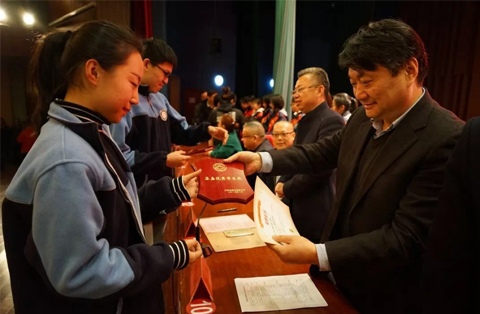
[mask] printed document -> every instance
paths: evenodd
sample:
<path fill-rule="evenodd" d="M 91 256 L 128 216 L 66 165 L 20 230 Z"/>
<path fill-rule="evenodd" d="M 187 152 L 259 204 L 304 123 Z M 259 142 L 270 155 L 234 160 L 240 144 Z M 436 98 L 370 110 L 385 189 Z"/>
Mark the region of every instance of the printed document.
<path fill-rule="evenodd" d="M 244 278 L 235 278 L 235 284 L 242 312 L 270 311 L 318 307 L 324 307 L 328 305 L 320 293 L 311 279 L 307 274 L 299 274 L 295 275 L 274 276 L 266 277 Z"/>
<path fill-rule="evenodd" d="M 291 217 L 289 207 L 286 205 L 274 194 L 270 190 L 261 179 L 257 177 L 255 187 L 253 210 L 255 224 L 258 231 L 258 237 L 266 243 L 279 244 L 271 238 L 276 235 L 299 235 L 297 230 Z"/>

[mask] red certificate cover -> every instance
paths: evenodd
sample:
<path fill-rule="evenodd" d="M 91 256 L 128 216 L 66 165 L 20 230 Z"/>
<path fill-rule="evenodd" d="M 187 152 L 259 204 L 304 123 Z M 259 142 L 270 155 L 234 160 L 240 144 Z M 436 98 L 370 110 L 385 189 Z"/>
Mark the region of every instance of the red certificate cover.
<path fill-rule="evenodd" d="M 210 158 L 204 158 L 191 165 L 194 170 L 203 169 L 199 177 L 199 187 L 198 198 L 203 200 L 211 204 L 217 204 L 227 202 L 234 202 L 246 204 L 253 198 L 254 194 L 252 189 L 246 179 L 244 172 L 244 164 L 239 162 L 224 164 L 222 159 Z"/>

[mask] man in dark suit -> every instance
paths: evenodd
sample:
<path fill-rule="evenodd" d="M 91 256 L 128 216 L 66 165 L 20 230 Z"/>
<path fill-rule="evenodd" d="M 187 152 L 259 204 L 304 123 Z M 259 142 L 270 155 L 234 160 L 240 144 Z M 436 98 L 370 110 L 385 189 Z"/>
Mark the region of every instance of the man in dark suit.
<path fill-rule="evenodd" d="M 425 306 L 424 314 L 471 313 L 480 313 L 480 305 L 478 301 L 480 297 L 480 251 L 479 247 L 480 233 L 480 163 L 480 118 L 474 118 L 468 122 L 452 155 L 446 167 L 444 187 L 439 197 L 439 208 L 431 229 L 423 271 L 423 282 Z"/>
<path fill-rule="evenodd" d="M 335 189 L 334 170 L 330 169 L 320 174 L 298 174 L 291 176 L 282 176 L 275 187 L 275 192 L 281 197 L 285 196 L 288 200 L 292 218 L 300 234 L 314 243 L 319 242 L 334 199 Z M 298 78 L 293 95 L 299 108 L 305 115 L 298 125 L 294 144 L 311 144 L 333 134 L 344 127 L 345 123 L 341 116 L 329 109 L 325 96 L 329 91 L 330 85 L 327 73 L 324 69 L 312 67 L 304 69 L 298 72 Z"/>
<path fill-rule="evenodd" d="M 247 174 L 259 170 L 276 174 L 316 173 L 337 167 L 336 199 L 325 228 L 321 243 L 315 244 L 300 236 L 276 236 L 275 240 L 284 244 L 270 246 L 283 261 L 291 263 L 317 263 L 322 271 L 331 271 L 338 287 L 361 313 L 421 313 L 421 300 L 420 294 L 421 260 L 438 203 L 438 194 L 443 183 L 445 165 L 464 125 L 454 114 L 439 106 L 422 86 L 428 68 L 427 57 L 422 40 L 412 28 L 401 21 L 388 19 L 368 24 L 347 40 L 339 57 L 339 65 L 347 69 L 355 96 L 363 105 L 353 114 L 345 128 L 315 144 L 296 146 L 285 150 L 259 154 L 245 153 L 233 155 L 228 161 L 239 160 L 245 162 Z"/>
<path fill-rule="evenodd" d="M 244 124 L 243 129 L 242 136 L 241 140 L 246 150 L 257 153 L 260 152 L 267 152 L 275 149 L 273 147 L 270 143 L 265 137 L 265 131 L 262 124 L 257 121 L 249 121 Z M 257 175 L 273 192 L 274 188 L 275 180 L 273 176 L 268 176 L 265 174 L 261 173 L 259 174 L 252 174 L 247 176 L 247 180 L 250 186 L 254 189 Z"/>

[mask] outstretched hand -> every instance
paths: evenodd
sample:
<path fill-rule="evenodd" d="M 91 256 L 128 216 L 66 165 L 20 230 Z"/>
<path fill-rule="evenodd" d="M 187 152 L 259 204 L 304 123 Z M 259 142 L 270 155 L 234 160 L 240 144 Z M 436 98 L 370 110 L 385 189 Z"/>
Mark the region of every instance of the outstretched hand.
<path fill-rule="evenodd" d="M 199 169 L 199 170 L 183 176 L 183 180 L 185 187 L 189 193 L 191 199 L 192 197 L 192 199 L 196 197 L 197 197 L 198 191 L 198 178 L 197 180 L 198 175 L 202 172 L 202 169 Z"/>
<path fill-rule="evenodd" d="M 223 161 L 226 163 L 230 163 L 236 161 L 241 162 L 245 164 L 245 175 L 250 175 L 257 172 L 261 169 L 262 165 L 262 161 L 260 156 L 258 153 L 248 152 L 239 152 L 228 158 Z"/>
<path fill-rule="evenodd" d="M 185 151 L 181 150 L 179 150 L 168 154 L 167 157 L 166 163 L 167 167 L 173 168 L 177 167 L 181 167 L 185 165 L 191 157 L 186 155 L 185 156 Z"/>
<path fill-rule="evenodd" d="M 300 236 L 281 235 L 279 236 L 273 236 L 272 239 L 282 244 L 267 244 L 267 246 L 275 252 L 283 262 L 291 264 L 314 264 L 318 265 L 318 260 L 316 248 L 315 244 L 305 238 Z"/>
<path fill-rule="evenodd" d="M 223 145 L 226 145 L 229 135 L 227 131 L 227 130 L 224 129 L 219 127 L 208 126 L 208 131 L 209 135 L 216 139 L 221 140 L 223 143 Z"/>

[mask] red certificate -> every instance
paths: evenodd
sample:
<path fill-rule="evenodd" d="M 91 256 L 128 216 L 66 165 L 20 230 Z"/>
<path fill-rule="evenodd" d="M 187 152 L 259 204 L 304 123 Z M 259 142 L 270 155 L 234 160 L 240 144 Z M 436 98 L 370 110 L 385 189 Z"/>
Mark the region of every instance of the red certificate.
<path fill-rule="evenodd" d="M 239 162 L 224 164 L 222 159 L 208 158 L 204 158 L 191 165 L 194 170 L 203 169 L 199 177 L 199 187 L 198 198 L 203 200 L 211 204 L 215 204 L 227 202 L 234 202 L 246 204 L 253 198 L 254 193 L 247 181 L 244 172 L 244 164 Z"/>

